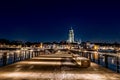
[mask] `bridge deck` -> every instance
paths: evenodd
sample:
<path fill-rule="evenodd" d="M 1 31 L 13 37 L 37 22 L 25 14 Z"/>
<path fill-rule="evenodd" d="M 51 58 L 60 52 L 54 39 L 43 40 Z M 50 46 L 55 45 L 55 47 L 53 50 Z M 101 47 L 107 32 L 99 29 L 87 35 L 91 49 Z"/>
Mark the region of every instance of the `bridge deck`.
<path fill-rule="evenodd" d="M 41 55 L 38 57 L 37 57 L 27 60 L 19 62 L 3 67 L 0 68 L 0 80 L 120 80 L 120 74 L 118 74 L 112 71 L 102 67 L 94 63 L 91 63 L 91 67 L 87 68 L 82 68 L 78 67 L 78 66 L 73 59 L 71 54 L 52 54 L 50 55 Z"/>

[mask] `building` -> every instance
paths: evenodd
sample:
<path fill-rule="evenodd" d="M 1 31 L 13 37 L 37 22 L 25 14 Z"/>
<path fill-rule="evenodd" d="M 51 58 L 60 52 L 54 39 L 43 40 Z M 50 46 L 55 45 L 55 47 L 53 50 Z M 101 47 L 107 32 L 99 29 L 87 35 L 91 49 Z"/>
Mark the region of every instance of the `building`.
<path fill-rule="evenodd" d="M 70 43 L 74 43 L 74 30 L 71 28 L 69 31 L 69 35 L 68 42 Z"/>

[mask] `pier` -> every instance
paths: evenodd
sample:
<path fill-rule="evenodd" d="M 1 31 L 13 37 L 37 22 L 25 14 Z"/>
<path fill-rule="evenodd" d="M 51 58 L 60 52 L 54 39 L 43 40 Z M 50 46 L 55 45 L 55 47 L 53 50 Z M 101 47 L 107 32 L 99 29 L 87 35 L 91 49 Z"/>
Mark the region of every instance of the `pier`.
<path fill-rule="evenodd" d="M 0 68 L 0 80 L 120 80 L 120 74 L 107 68 L 100 65 L 92 61 L 91 60 L 95 60 L 88 54 L 88 55 L 85 59 L 84 55 L 85 57 L 85 53 L 82 53 L 76 54 L 76 52 L 70 51 L 62 51 L 60 50 L 56 51 L 52 50 L 40 51 L 35 51 L 31 50 L 33 51 L 27 51 L 19 52 L 19 55 L 18 55 L 15 57 L 16 54 L 15 53 L 13 54 L 14 58 L 13 57 L 13 62 L 11 62 L 11 64 L 7 62 L 1 67 Z M 81 58 L 79 57 L 84 57 L 82 58 L 86 61 L 84 62 L 88 61 L 87 64 L 90 62 L 90 64 L 85 67 L 81 67 L 78 63 L 78 62 L 76 58 Z M 20 56 L 24 57 L 25 58 L 20 58 Z M 24 56 L 23 54 L 24 52 Z M 21 56 L 20 54 L 21 53 Z"/>

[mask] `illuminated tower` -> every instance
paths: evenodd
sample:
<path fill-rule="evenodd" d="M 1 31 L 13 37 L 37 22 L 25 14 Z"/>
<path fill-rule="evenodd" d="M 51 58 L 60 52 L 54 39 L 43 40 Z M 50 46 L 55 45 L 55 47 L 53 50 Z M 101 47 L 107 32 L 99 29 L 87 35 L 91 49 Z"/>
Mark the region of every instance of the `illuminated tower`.
<path fill-rule="evenodd" d="M 71 28 L 69 31 L 69 37 L 68 42 L 70 43 L 74 43 L 74 30 Z"/>

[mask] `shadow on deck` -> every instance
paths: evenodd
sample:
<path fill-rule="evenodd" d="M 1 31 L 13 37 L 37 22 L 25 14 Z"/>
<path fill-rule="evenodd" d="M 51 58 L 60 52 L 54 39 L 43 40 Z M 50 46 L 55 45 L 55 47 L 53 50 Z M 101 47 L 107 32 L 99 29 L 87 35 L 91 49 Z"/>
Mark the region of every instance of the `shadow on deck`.
<path fill-rule="evenodd" d="M 70 54 L 63 54 L 61 55 L 57 54 L 53 54 L 51 55 L 41 55 L 38 57 L 37 57 L 27 60 L 19 62 L 3 67 L 0 68 L 0 80 L 120 80 L 120 74 L 116 73 L 112 71 L 102 67 L 94 63 L 91 63 L 91 67 L 87 68 L 82 68 L 78 67 L 78 66 L 72 58 L 72 55 Z"/>

